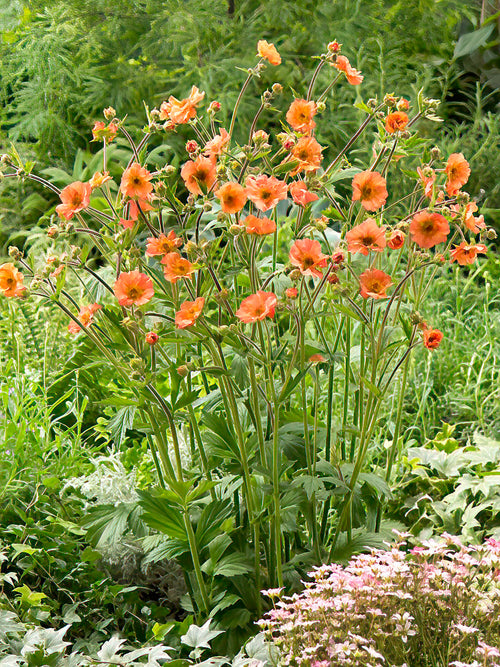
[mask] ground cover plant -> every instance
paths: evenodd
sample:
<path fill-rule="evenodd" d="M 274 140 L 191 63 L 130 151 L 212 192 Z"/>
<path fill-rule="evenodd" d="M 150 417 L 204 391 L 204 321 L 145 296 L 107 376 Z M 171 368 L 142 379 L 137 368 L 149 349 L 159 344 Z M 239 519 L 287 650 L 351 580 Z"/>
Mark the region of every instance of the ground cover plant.
<path fill-rule="evenodd" d="M 412 349 L 419 347 L 432 355 L 444 336 L 427 314 L 426 297 L 443 264 L 473 265 L 490 234 L 474 200 L 462 190 L 471 175 L 468 162 L 459 151 L 446 156 L 418 136 L 419 121 L 436 122 L 436 101 L 419 94 L 414 107 L 405 97 L 389 94 L 356 104 L 364 119 L 348 141 L 322 146 L 321 115 L 337 86 L 359 87 L 364 75 L 350 64 L 337 41 L 331 41 L 319 58 L 308 88 L 290 100 L 277 82 L 255 99 L 251 125 L 237 130 L 245 143 L 235 141 L 239 109 L 265 71 L 282 63 L 274 44 L 259 40 L 256 66 L 249 68 L 227 127 L 219 121 L 220 104 L 194 85 L 183 100 L 172 96 L 147 113 L 147 127 L 137 133 L 110 107 L 93 126 L 93 139 L 101 145 L 99 168 L 84 181 L 76 179 L 60 190 L 12 151 L 3 157 L 4 181 L 34 180 L 59 197 L 48 232 L 49 250 L 35 246 L 27 256 L 13 246 L 10 261 L 0 266 L 0 286 L 7 299 L 38 299 L 60 309 L 72 335 L 81 339 L 79 371 L 106 390 L 106 402 L 116 408 L 111 429 L 119 443 L 133 430 L 148 442 L 152 466 L 133 497 L 96 504 L 81 521 L 96 548 L 112 534 L 140 540 L 149 561 L 177 560 L 187 593 L 182 604 L 198 624 L 210 617 L 230 632 L 226 649 L 235 652 L 263 610 L 261 588 L 286 585 L 292 591 L 313 564 L 344 558 L 370 545 L 382 545 L 394 526 L 383 518 L 399 444 Z M 169 163 L 165 136 L 185 139 L 185 156 L 178 166 Z M 355 154 L 357 140 L 369 131 L 375 134 L 370 157 Z M 383 472 L 375 475 L 366 464 L 376 449 Z M 391 430 L 384 417 L 391 403 L 395 409 Z M 265 119 L 273 114 L 275 132 L 267 133 Z M 391 189 L 393 173 L 407 186 Z M 380 445 L 390 436 L 393 443 L 384 451 Z"/>
<path fill-rule="evenodd" d="M 402 538 L 391 549 L 355 557 L 347 566 L 325 565 L 314 570 L 304 592 L 292 597 L 283 597 L 280 589 L 267 591 L 276 606 L 260 624 L 269 640 L 273 639 L 280 651 L 280 665 L 310 665 L 325 667 L 336 665 L 377 665 L 419 667 L 467 667 L 498 664 L 500 640 L 498 617 L 498 571 L 500 543 L 491 538 L 480 546 L 470 547 L 463 545 L 458 538 L 446 534 L 441 542 L 429 541 L 409 549 Z"/>

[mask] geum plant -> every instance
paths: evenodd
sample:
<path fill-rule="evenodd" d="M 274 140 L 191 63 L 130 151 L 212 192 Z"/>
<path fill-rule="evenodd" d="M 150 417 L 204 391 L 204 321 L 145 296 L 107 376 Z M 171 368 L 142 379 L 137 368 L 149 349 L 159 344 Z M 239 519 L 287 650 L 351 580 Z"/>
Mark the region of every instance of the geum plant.
<path fill-rule="evenodd" d="M 269 113 L 282 88 L 278 83 L 263 93 L 244 145 L 237 145 L 233 138 L 240 100 L 264 67 L 282 62 L 273 44 L 258 43 L 258 65 L 249 69 L 226 131 L 216 120 L 221 105 L 213 100 L 201 115 L 204 94 L 194 86 L 186 99 L 171 98 L 148 114 L 148 123 L 138 144 L 111 107 L 93 129 L 94 139 L 103 141 L 103 170 L 86 182 L 73 182 L 61 191 L 24 166 L 15 152 L 3 158 L 6 177 L 29 178 L 44 184 L 59 195 L 58 221 L 46 230 L 55 247 L 48 257 L 25 257 L 13 247 L 10 261 L 0 267 L 0 287 L 6 296 L 49 299 L 67 314 L 70 333 L 88 338 L 98 381 L 99 365 L 108 364 L 116 371 L 116 402 L 127 425 L 143 431 L 157 467 L 158 487 L 141 491 L 142 521 L 165 535 L 155 543 L 158 557 L 177 558 L 183 567 L 192 607 L 199 619 L 210 613 L 236 628 L 261 613 L 261 588 L 297 584 L 309 566 L 345 556 L 373 542 L 375 530 L 383 529 L 383 510 L 397 451 L 410 352 L 419 344 L 435 350 L 443 335 L 418 314 L 442 262 L 472 263 L 487 247 L 480 241 L 488 232 L 475 204 L 462 190 L 471 172 L 463 154 L 453 154 L 444 162 L 436 149 L 429 151 L 414 129 L 419 118 L 434 118 L 435 102 L 420 95 L 414 112 L 406 99 L 391 95 L 355 105 L 365 118 L 345 146 L 327 148 L 318 143 L 316 121 L 336 84 L 345 79 L 355 87 L 364 79 L 333 41 L 321 56 L 304 98 L 293 99 L 274 138 L 258 125 L 263 112 Z M 153 136 L 185 130 L 193 132 L 186 144 L 188 156 L 179 173 L 169 164 L 155 171 L 148 169 L 148 143 Z M 109 176 L 106 150 L 119 132 L 130 142 L 130 157 L 118 184 Z M 350 166 L 348 152 L 368 128 L 374 131 L 373 156 L 361 167 Z M 390 178 L 398 162 L 409 162 L 409 185 L 404 195 L 390 200 Z M 382 478 L 366 470 L 375 443 L 391 436 Z M 394 427 L 388 434 L 389 397 L 393 402 Z M 348 179 L 353 182 L 338 193 L 332 184 Z"/>

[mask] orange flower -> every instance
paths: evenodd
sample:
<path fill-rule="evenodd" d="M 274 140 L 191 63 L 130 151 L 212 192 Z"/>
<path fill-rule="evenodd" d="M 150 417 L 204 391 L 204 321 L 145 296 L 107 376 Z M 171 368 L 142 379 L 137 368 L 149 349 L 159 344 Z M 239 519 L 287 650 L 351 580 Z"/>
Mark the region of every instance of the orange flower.
<path fill-rule="evenodd" d="M 372 251 L 382 252 L 386 245 L 386 226 L 379 227 L 374 218 L 367 218 L 367 219 L 349 231 L 346 235 L 346 240 L 348 244 L 347 250 L 352 253 L 360 253 L 366 256 Z"/>
<path fill-rule="evenodd" d="M 257 235 L 261 236 L 269 234 L 274 233 L 276 229 L 276 225 L 274 221 L 267 217 L 259 218 L 253 215 L 248 215 L 243 222 L 246 228 L 246 234 Z"/>
<path fill-rule="evenodd" d="M 457 261 L 459 265 L 473 264 L 476 259 L 478 253 L 486 254 L 488 248 L 483 244 L 469 245 L 463 242 L 459 245 L 452 249 L 450 253 L 451 257 L 451 262 Z"/>
<path fill-rule="evenodd" d="M 465 159 L 463 153 L 454 153 L 449 156 L 445 170 L 447 175 L 446 190 L 449 196 L 455 195 L 459 191 L 462 186 L 466 184 L 469 178 L 471 171 L 468 163 Z"/>
<path fill-rule="evenodd" d="M 245 183 L 246 187 L 245 192 L 249 200 L 251 200 L 260 211 L 265 211 L 275 207 L 280 200 L 286 199 L 288 187 L 285 182 L 281 181 L 274 177 L 270 177 L 263 174 L 258 176 L 248 176 Z"/>
<path fill-rule="evenodd" d="M 175 233 L 172 229 L 168 235 L 162 234 L 157 238 L 151 237 L 147 239 L 146 255 L 149 256 L 165 255 L 169 253 L 174 252 L 182 245 L 182 241 Z"/>
<path fill-rule="evenodd" d="M 233 214 L 240 211 L 245 205 L 247 198 L 245 190 L 238 182 L 227 182 L 220 187 L 215 193 L 215 196 L 220 199 L 222 212 Z"/>
<path fill-rule="evenodd" d="M 258 54 L 261 58 L 265 59 L 272 65 L 278 66 L 277 65 L 281 64 L 281 57 L 274 45 L 275 44 L 269 43 L 265 40 L 259 40 L 257 46 L 257 50 Z"/>
<path fill-rule="evenodd" d="M 421 180 L 422 185 L 424 188 L 424 193 L 426 197 L 430 198 L 432 195 L 433 186 L 436 178 L 436 174 L 434 170 L 429 167 L 426 168 L 427 176 L 422 168 L 418 167 L 417 172 Z"/>
<path fill-rule="evenodd" d="M 71 321 L 68 326 L 68 331 L 73 334 L 76 334 L 80 331 L 82 327 L 87 328 L 92 324 L 93 320 L 94 313 L 98 311 L 102 307 L 97 302 L 88 306 L 83 306 L 80 310 L 78 314 L 78 318 L 80 325 L 72 320 Z"/>
<path fill-rule="evenodd" d="M 196 109 L 199 103 L 204 99 L 205 93 L 200 91 L 196 86 L 192 86 L 189 96 L 183 100 L 179 100 L 173 96 L 169 97 L 168 101 L 163 102 L 160 107 L 160 120 L 169 120 L 174 124 L 184 124 L 196 116 Z"/>
<path fill-rule="evenodd" d="M 112 179 L 107 171 L 101 172 L 95 172 L 91 179 L 89 181 L 89 185 L 91 186 L 92 190 L 100 187 L 105 183 Z"/>
<path fill-rule="evenodd" d="M 0 289 L 3 293 L 5 297 L 17 297 L 22 296 L 26 288 L 22 285 L 24 277 L 22 273 L 17 269 L 13 263 L 5 263 L 0 266 Z"/>
<path fill-rule="evenodd" d="M 136 270 L 134 271 L 121 273 L 118 278 L 113 287 L 114 293 L 118 300 L 119 304 L 126 307 L 134 305 L 140 306 L 145 304 L 150 301 L 154 294 L 153 284 L 150 278 L 145 274 Z"/>
<path fill-rule="evenodd" d="M 164 275 L 165 279 L 174 284 L 181 278 L 190 278 L 192 273 L 196 271 L 195 266 L 188 260 L 184 258 L 177 252 L 170 252 L 164 256 L 161 262 L 164 266 Z"/>
<path fill-rule="evenodd" d="M 375 211 L 385 204 L 388 194 L 386 187 L 386 180 L 382 177 L 380 173 L 367 170 L 359 173 L 354 176 L 352 183 L 353 192 L 352 199 L 354 201 L 360 200 L 364 209 L 370 211 Z"/>
<path fill-rule="evenodd" d="M 310 239 L 303 239 L 295 241 L 289 253 L 289 258 L 292 265 L 297 267 L 303 275 L 311 276 L 322 277 L 322 272 L 318 269 L 326 266 L 328 257 L 321 252 L 321 246 L 319 241 Z"/>
<path fill-rule="evenodd" d="M 90 197 L 92 190 L 91 184 L 78 181 L 76 181 L 65 187 L 59 194 L 62 203 L 56 206 L 56 211 L 59 216 L 68 220 L 72 218 L 74 214 L 88 207 L 90 202 Z"/>
<path fill-rule="evenodd" d="M 194 302 L 187 301 L 180 305 L 180 310 L 175 315 L 175 323 L 177 327 L 183 329 L 193 325 L 200 315 L 202 311 L 205 301 L 204 297 L 198 297 Z"/>
<path fill-rule="evenodd" d="M 153 190 L 153 186 L 150 182 L 152 177 L 151 173 L 137 162 L 134 162 L 129 168 L 125 170 L 122 176 L 120 187 L 121 192 L 126 196 L 132 199 L 147 199 Z"/>
<path fill-rule="evenodd" d="M 246 323 L 252 323 L 270 317 L 274 317 L 275 309 L 277 302 L 277 298 L 275 294 L 271 292 L 259 291 L 253 294 L 242 301 L 240 307 L 236 312 L 236 316 L 242 321 Z"/>
<path fill-rule="evenodd" d="M 423 332 L 423 342 L 425 347 L 431 350 L 438 348 L 443 337 L 443 333 L 437 329 L 425 329 Z"/>
<path fill-rule="evenodd" d="M 301 180 L 295 181 L 290 184 L 289 189 L 291 195 L 294 202 L 298 205 L 305 206 L 310 202 L 318 200 L 318 195 L 314 193 L 309 191 L 305 182 Z"/>
<path fill-rule="evenodd" d="M 409 119 L 407 114 L 401 111 L 398 111 L 388 114 L 386 121 L 385 128 L 387 132 L 391 134 L 397 132 L 403 131 L 408 123 Z"/>
<path fill-rule="evenodd" d="M 391 249 L 396 250 L 402 248 L 405 242 L 406 237 L 404 233 L 400 230 L 394 230 L 390 235 L 387 241 L 387 246 Z"/>
<path fill-rule="evenodd" d="M 290 126 L 296 131 L 304 133 L 309 132 L 317 126 L 313 118 L 317 111 L 317 106 L 315 102 L 302 99 L 295 99 L 290 106 L 286 115 L 286 119 Z"/>
<path fill-rule="evenodd" d="M 450 230 L 448 222 L 445 217 L 440 214 L 431 212 L 427 210 L 416 214 L 413 218 L 409 228 L 410 234 L 413 241 L 423 248 L 430 248 L 446 240 Z"/>
<path fill-rule="evenodd" d="M 311 355 L 308 360 L 311 363 L 322 363 L 326 362 L 326 358 L 322 354 L 318 353 Z"/>
<path fill-rule="evenodd" d="M 318 142 L 312 137 L 305 136 L 300 138 L 292 149 L 291 154 L 295 159 L 299 160 L 299 164 L 291 175 L 294 175 L 300 171 L 316 171 L 320 166 L 322 158 L 322 148 Z"/>
<path fill-rule="evenodd" d="M 340 71 L 344 72 L 348 81 L 351 85 L 358 85 L 362 82 L 364 77 L 362 76 L 360 71 L 352 67 L 347 57 L 338 54 L 336 62 L 332 65 Z"/>
<path fill-rule="evenodd" d="M 139 199 L 135 200 L 128 201 L 129 207 L 129 216 L 130 220 L 135 221 L 139 218 L 139 208 L 143 213 L 152 210 L 153 208 L 148 202 L 148 201 L 144 199 Z"/>
<path fill-rule="evenodd" d="M 108 144 L 113 141 L 116 136 L 118 130 L 118 126 L 114 123 L 110 123 L 107 127 L 103 121 L 96 121 L 93 127 L 92 131 L 93 137 L 92 141 L 105 140 Z"/>
<path fill-rule="evenodd" d="M 212 157 L 216 157 L 220 155 L 224 150 L 230 141 L 230 137 L 227 131 L 223 127 L 220 131 L 220 134 L 214 136 L 214 138 L 208 142 L 203 149 L 203 153 L 207 155 Z"/>
<path fill-rule="evenodd" d="M 392 285 L 392 281 L 391 277 L 380 270 L 376 269 L 368 269 L 360 275 L 359 279 L 360 283 L 360 293 L 363 298 L 383 299 L 389 297 L 386 293 L 387 288 Z"/>
<path fill-rule="evenodd" d="M 482 229 L 486 227 L 484 220 L 484 216 L 482 214 L 476 218 L 473 214 L 478 210 L 477 204 L 474 202 L 469 202 L 466 206 L 464 216 L 464 221 L 467 228 L 471 231 L 476 234 Z"/>
<path fill-rule="evenodd" d="M 209 191 L 216 181 L 216 166 L 215 157 L 205 157 L 201 155 L 193 161 L 189 161 L 184 164 L 181 170 L 181 175 L 189 192 L 195 195 L 201 195 Z"/>

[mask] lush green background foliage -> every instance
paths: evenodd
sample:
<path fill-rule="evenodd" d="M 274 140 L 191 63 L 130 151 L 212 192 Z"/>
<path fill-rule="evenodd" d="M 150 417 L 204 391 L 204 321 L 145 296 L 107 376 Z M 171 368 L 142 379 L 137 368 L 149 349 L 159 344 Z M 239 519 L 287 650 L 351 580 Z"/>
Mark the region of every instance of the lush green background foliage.
<path fill-rule="evenodd" d="M 288 97 L 301 88 L 316 63 L 312 58 L 334 37 L 344 44 L 344 51 L 364 73 L 366 85 L 359 90 L 343 88 L 340 109 L 359 95 L 366 99 L 389 91 L 415 99 L 418 89 L 442 101 L 439 113 L 446 121 L 445 131 L 430 123 L 424 130 L 430 144 L 438 144 L 445 154 L 462 150 L 472 164 L 471 193 L 484 189 L 480 203 L 489 222 L 497 220 L 500 207 L 500 134 L 494 48 L 499 36 L 494 22 L 471 40 L 465 37 L 479 26 L 479 3 L 473 0 L 413 0 L 405 2 L 370 0 L 236 1 L 232 16 L 223 0 L 150 0 L 125 2 L 60 0 L 26 2 L 0 1 L 1 141 L 5 147 L 13 140 L 23 155 L 38 162 L 37 170 L 56 164 L 61 182 L 81 177 L 96 150 L 89 142 L 91 126 L 109 104 L 141 127 L 144 101 L 152 108 L 171 94 L 184 96 L 194 83 L 222 103 L 222 113 L 228 118 L 244 73 L 234 68 L 254 65 L 255 43 L 262 37 L 275 42 L 289 67 L 264 74 L 267 85 L 280 80 Z M 87 540 L 81 525 L 89 511 L 83 493 L 61 490 L 68 478 L 92 474 L 97 466 L 90 460 L 113 451 L 121 455 L 126 474 L 137 468 L 139 484 L 151 475 L 151 465 L 143 455 L 143 436 L 131 428 L 125 429 L 105 400 L 111 378 L 103 374 L 97 384 L 91 374 L 76 371 L 87 352 L 84 342 L 73 344 L 55 313 L 20 302 L 13 308 L 4 299 L 0 304 L 0 417 L 1 421 L 0 514 L 4 546 L 15 543 L 8 553 L 21 585 L 48 596 L 34 599 L 25 588 L 13 596 L 15 608 L 24 619 L 55 623 L 73 622 L 73 639 L 87 634 L 74 614 L 92 618 L 98 642 L 115 629 L 142 640 L 152 636 L 153 619 L 161 623 L 179 610 L 178 602 L 169 601 L 162 586 L 169 564 L 150 572 L 116 571 Z M 486 534 L 497 533 L 500 522 L 499 492 L 493 476 L 499 472 L 496 448 L 500 439 L 499 357 L 500 353 L 499 262 L 492 256 L 479 267 L 450 273 L 447 285 L 430 292 L 428 308 L 436 314 L 433 323 L 447 333 L 439 352 L 422 354 L 414 360 L 406 397 L 406 414 L 400 448 L 406 459 L 398 470 L 391 516 L 417 532 L 450 530 L 472 537 L 479 521 Z M 46 210 L 53 201 L 29 184 L 0 183 L 0 247 L 5 248 L 11 238 L 45 247 Z M 340 146 L 357 119 L 327 112 L 321 142 Z M 169 136 L 172 160 L 179 161 L 182 136 Z M 249 95 L 242 108 L 243 118 L 252 118 L 258 99 Z M 463 461 L 463 445 L 473 444 L 474 463 Z M 118 544 L 126 530 L 110 536 Z M 377 452 L 374 446 L 372 466 L 377 471 Z M 367 152 L 372 137 L 358 151 Z M 492 439 L 485 444 L 474 432 Z M 464 488 L 463 475 L 471 482 Z"/>

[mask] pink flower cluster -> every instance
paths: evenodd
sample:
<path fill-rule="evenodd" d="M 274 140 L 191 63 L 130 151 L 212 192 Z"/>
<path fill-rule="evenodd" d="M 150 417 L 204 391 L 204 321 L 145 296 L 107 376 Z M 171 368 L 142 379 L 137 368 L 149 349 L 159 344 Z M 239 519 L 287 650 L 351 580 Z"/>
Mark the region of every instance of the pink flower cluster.
<path fill-rule="evenodd" d="M 353 558 L 346 567 L 336 564 L 315 567 L 302 593 L 287 597 L 281 597 L 281 590 L 271 590 L 266 593 L 276 604 L 259 624 L 266 636 L 280 650 L 280 665 L 309 667 L 500 667 L 500 542 L 491 538 L 480 546 L 464 546 L 458 538 L 445 534 L 442 542 L 429 541 L 410 549 L 404 540 L 405 536 L 398 534 L 399 541 L 387 551 L 377 550 Z"/>

